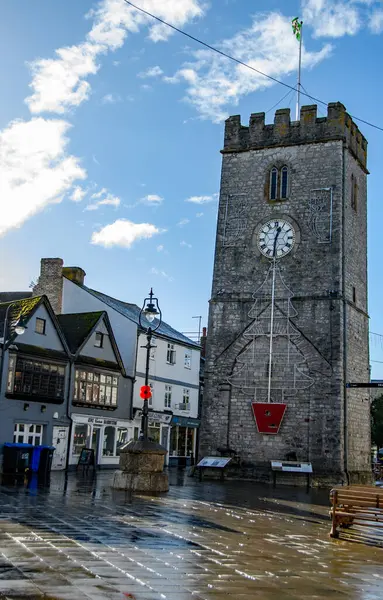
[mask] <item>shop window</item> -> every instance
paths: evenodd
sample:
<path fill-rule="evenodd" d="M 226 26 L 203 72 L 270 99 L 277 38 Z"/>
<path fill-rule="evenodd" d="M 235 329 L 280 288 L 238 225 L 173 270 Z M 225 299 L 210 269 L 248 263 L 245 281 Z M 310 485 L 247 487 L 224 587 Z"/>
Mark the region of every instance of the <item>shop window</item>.
<path fill-rule="evenodd" d="M 95 347 L 102 348 L 103 346 L 104 334 L 100 332 L 96 332 L 95 337 Z"/>
<path fill-rule="evenodd" d="M 175 364 L 176 360 L 176 353 L 175 349 L 174 344 L 167 343 L 167 363 L 173 365 Z"/>
<path fill-rule="evenodd" d="M 80 455 L 82 448 L 86 447 L 87 441 L 90 435 L 90 427 L 86 424 L 75 424 L 74 427 L 73 441 L 72 454 L 75 455 Z"/>
<path fill-rule="evenodd" d="M 118 379 L 118 375 L 103 373 L 91 370 L 76 369 L 75 378 L 74 401 L 76 403 L 99 405 L 117 407 Z"/>
<path fill-rule="evenodd" d="M 43 335 L 45 334 L 46 324 L 46 320 L 41 318 L 36 318 L 35 328 L 35 332 L 39 334 Z"/>
<path fill-rule="evenodd" d="M 172 389 L 172 386 L 170 385 L 165 385 L 164 408 L 171 408 Z"/>
<path fill-rule="evenodd" d="M 17 357 L 10 357 L 7 385 L 7 392 L 27 396 L 34 396 L 48 400 L 64 400 L 65 374 L 65 367 L 57 364 Z"/>
<path fill-rule="evenodd" d="M 178 426 L 173 426 L 171 430 L 170 445 L 170 456 L 177 456 L 186 457 L 194 454 L 195 432 L 195 428 Z"/>
<path fill-rule="evenodd" d="M 125 445 L 129 440 L 129 430 L 126 428 L 118 428 L 117 431 L 116 451 L 116 455 L 119 456 L 121 447 Z"/>
<path fill-rule="evenodd" d="M 43 436 L 43 425 L 35 424 L 19 423 L 15 423 L 14 430 L 13 443 L 24 443 L 34 445 L 41 445 Z"/>
<path fill-rule="evenodd" d="M 115 435 L 116 431 L 115 427 L 111 426 L 107 426 L 104 430 L 103 449 L 103 456 L 114 456 L 115 454 L 114 447 L 115 449 Z"/>
<path fill-rule="evenodd" d="M 190 350 L 186 350 L 184 356 L 184 367 L 188 369 L 191 369 L 191 364 L 192 354 Z"/>
<path fill-rule="evenodd" d="M 160 443 L 160 423 L 156 422 L 150 424 L 149 429 L 149 437 L 151 441 L 158 443 Z"/>

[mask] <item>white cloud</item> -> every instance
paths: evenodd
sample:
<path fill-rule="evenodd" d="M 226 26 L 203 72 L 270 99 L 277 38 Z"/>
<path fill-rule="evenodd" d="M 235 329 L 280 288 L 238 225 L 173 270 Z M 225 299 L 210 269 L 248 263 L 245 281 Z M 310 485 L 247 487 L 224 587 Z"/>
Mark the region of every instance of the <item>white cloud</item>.
<path fill-rule="evenodd" d="M 382 9 L 378 9 L 374 11 L 373 11 L 371 15 L 370 16 L 369 23 L 369 27 L 372 33 L 377 34 L 379 34 L 383 32 L 383 11 Z"/>
<path fill-rule="evenodd" d="M 121 203 L 121 198 L 112 195 L 106 188 L 102 188 L 99 192 L 92 194 L 91 199 L 95 200 L 96 199 L 97 201 L 86 206 L 84 210 L 88 211 L 92 211 L 97 210 L 102 206 L 113 206 L 117 209 Z M 103 199 L 102 196 L 106 196 Z"/>
<path fill-rule="evenodd" d="M 148 194 L 140 200 L 140 204 L 141 203 L 153 206 L 156 206 L 161 205 L 164 199 L 160 196 L 156 194 Z"/>
<path fill-rule="evenodd" d="M 173 282 L 174 280 L 174 278 L 166 273 L 165 271 L 157 269 L 158 268 L 152 267 L 150 271 L 150 273 L 156 275 L 161 276 L 168 280 L 169 282 Z"/>
<path fill-rule="evenodd" d="M 110 93 L 108 94 L 107 94 L 101 99 L 101 103 L 104 104 L 114 104 L 122 101 L 121 95 Z"/>
<path fill-rule="evenodd" d="M 187 202 L 197 204 L 204 204 L 209 203 L 214 201 L 218 198 L 218 194 L 215 194 L 211 195 L 193 196 L 188 198 L 184 201 Z"/>
<path fill-rule="evenodd" d="M 142 90 L 149 91 L 153 89 L 152 86 L 147 84 L 144 84 L 140 86 Z"/>
<path fill-rule="evenodd" d="M 27 121 L 17 120 L 12 122 L 0 132 L 0 196 L 2 204 L 2 209 L 0 213 L 0 235 L 13 228 L 20 227 L 26 220 L 42 210 L 50 204 L 61 202 L 64 196 L 70 192 L 75 181 L 86 178 L 86 172 L 82 167 L 78 158 L 67 153 L 68 140 L 66 134 L 71 125 L 61 120 L 47 120 L 40 117 Z"/>
<path fill-rule="evenodd" d="M 208 50 L 201 50 L 194 53 L 195 61 L 187 64 L 175 74 L 171 81 L 186 82 L 187 87 L 186 100 L 196 108 L 202 118 L 218 122 L 227 117 L 227 111 L 237 105 L 241 97 L 273 85 L 271 80 Z M 282 78 L 296 72 L 298 64 L 297 41 L 291 31 L 291 18 L 274 12 L 268 14 L 254 17 L 252 25 L 229 39 L 224 40 L 217 44 L 218 48 L 255 68 L 276 78 Z M 329 56 L 332 47 L 327 43 L 319 52 L 309 52 L 304 46 L 302 57 L 303 68 L 311 68 Z"/>
<path fill-rule="evenodd" d="M 157 252 L 162 252 L 164 250 L 164 246 L 162 245 L 158 245 L 156 249 L 157 249 Z"/>
<path fill-rule="evenodd" d="M 102 0 L 96 10 L 92 10 L 88 16 L 93 19 L 93 24 L 84 41 L 77 45 L 56 49 L 56 58 L 46 59 L 38 59 L 31 64 L 33 78 L 30 86 L 33 93 L 25 100 L 33 114 L 47 111 L 61 114 L 87 100 L 91 92 L 91 87 L 86 78 L 96 74 L 99 68 L 98 59 L 107 52 L 116 50 L 122 46 L 128 33 L 137 33 L 142 26 L 149 26 L 149 38 L 154 42 L 165 40 L 175 32 L 159 23 L 153 24 L 153 20 L 120 0 Z M 201 0 L 164 0 L 160 3 L 155 0 L 141 0 L 142 8 L 156 13 L 159 17 L 181 26 L 194 18 L 202 16 L 205 11 Z"/>
<path fill-rule="evenodd" d="M 86 195 L 87 194 L 87 190 L 85 190 L 81 187 L 80 186 L 76 186 L 73 191 L 71 195 L 70 194 L 70 199 L 75 202 L 81 202 Z"/>
<path fill-rule="evenodd" d="M 115 246 L 125 248 L 130 248 L 137 241 L 143 239 L 148 239 L 158 234 L 165 232 L 165 230 L 157 228 L 155 225 L 147 223 L 134 223 L 125 219 L 118 219 L 114 223 L 104 226 L 100 231 L 92 233 L 91 244 L 100 245 L 106 248 Z"/>
<path fill-rule="evenodd" d="M 192 245 L 183 240 L 183 241 L 180 242 L 180 246 L 185 247 L 192 248 Z"/>
<path fill-rule="evenodd" d="M 149 78 L 158 77 L 162 75 L 163 74 L 163 70 L 158 66 L 154 66 L 154 67 L 149 68 L 145 71 L 139 73 L 137 76 L 141 78 Z"/>
<path fill-rule="evenodd" d="M 205 214 L 202 212 L 198 212 L 197 214 L 196 212 L 196 217 L 199 218 L 200 218 Z"/>
<path fill-rule="evenodd" d="M 108 193 L 108 190 L 106 188 L 102 188 L 99 192 L 94 193 L 91 195 L 91 199 L 98 199 L 102 197 L 104 195 Z"/>
<path fill-rule="evenodd" d="M 181 227 L 189 223 L 190 221 L 189 219 L 185 218 L 184 218 L 180 220 L 177 225 Z"/>
<path fill-rule="evenodd" d="M 346 0 L 303 0 L 302 5 L 303 12 L 302 16 L 304 23 L 312 26 L 314 30 L 314 37 L 328 37 L 337 38 L 346 35 L 353 35 L 357 33 L 362 25 L 361 16 L 358 7 Z"/>

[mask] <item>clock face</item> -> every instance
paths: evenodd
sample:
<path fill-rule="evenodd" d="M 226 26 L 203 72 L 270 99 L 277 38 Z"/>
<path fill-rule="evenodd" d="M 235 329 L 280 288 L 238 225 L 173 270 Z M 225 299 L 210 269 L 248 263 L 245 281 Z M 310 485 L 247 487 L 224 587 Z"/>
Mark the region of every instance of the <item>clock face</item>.
<path fill-rule="evenodd" d="M 295 242 L 295 232 L 293 226 L 287 221 L 280 219 L 273 219 L 264 224 L 259 231 L 257 244 L 261 253 L 268 258 L 274 258 L 278 259 L 284 256 L 290 252 L 294 246 Z"/>

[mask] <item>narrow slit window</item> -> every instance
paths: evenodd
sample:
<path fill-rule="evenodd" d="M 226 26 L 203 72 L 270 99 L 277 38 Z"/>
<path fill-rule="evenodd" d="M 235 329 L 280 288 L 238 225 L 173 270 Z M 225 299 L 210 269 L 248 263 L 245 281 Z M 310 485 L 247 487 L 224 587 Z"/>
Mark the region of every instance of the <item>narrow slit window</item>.
<path fill-rule="evenodd" d="M 288 196 L 288 167 L 284 166 L 281 170 L 280 187 L 280 198 L 285 200 Z"/>
<path fill-rule="evenodd" d="M 278 175 L 278 171 L 276 167 L 273 167 L 270 172 L 270 200 L 276 200 L 277 198 L 277 191 Z"/>

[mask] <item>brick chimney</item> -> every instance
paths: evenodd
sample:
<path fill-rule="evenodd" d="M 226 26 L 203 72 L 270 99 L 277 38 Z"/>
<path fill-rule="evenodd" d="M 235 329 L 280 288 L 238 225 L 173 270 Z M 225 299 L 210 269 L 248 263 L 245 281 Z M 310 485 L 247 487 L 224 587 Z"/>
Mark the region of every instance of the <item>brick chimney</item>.
<path fill-rule="evenodd" d="M 84 279 L 86 275 L 85 271 L 82 268 L 78 267 L 64 267 L 62 270 L 62 275 L 66 278 L 74 282 L 75 283 L 82 285 L 84 284 Z"/>
<path fill-rule="evenodd" d="M 41 258 L 41 264 L 40 275 L 37 283 L 34 287 L 32 293 L 34 297 L 43 295 L 47 296 L 55 313 L 59 315 L 62 311 L 63 279 L 62 275 L 63 265 L 63 260 L 60 258 Z"/>

